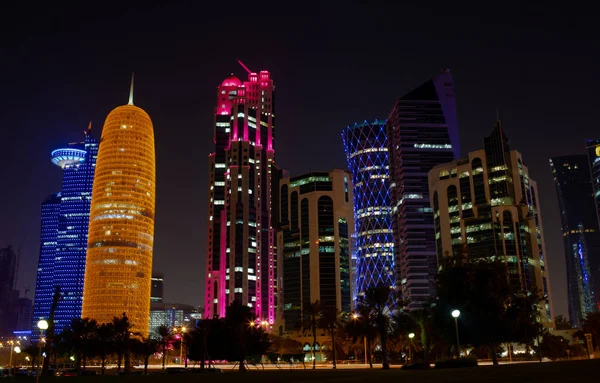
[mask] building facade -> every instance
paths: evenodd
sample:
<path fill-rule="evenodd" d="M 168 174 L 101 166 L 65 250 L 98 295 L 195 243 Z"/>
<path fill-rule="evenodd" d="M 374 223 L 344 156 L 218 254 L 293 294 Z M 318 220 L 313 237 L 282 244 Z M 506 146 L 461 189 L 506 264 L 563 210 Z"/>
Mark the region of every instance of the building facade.
<path fill-rule="evenodd" d="M 41 242 L 37 276 L 33 322 L 29 325 L 35 330 L 37 321 L 43 318 L 48 319 L 55 289 L 60 288 L 61 297 L 56 308 L 54 320 L 56 333 L 60 332 L 69 325 L 72 319 L 81 316 L 88 233 L 89 215 L 92 190 L 98 147 L 98 142 L 91 134 L 91 124 L 84 133 L 84 141 L 71 143 L 67 147 L 55 150 L 51 153 L 53 164 L 62 169 L 61 192 L 51 196 L 42 203 Z"/>
<path fill-rule="evenodd" d="M 274 98 L 274 86 L 269 71 L 249 72 L 248 80 L 243 82 L 233 75 L 225 79 L 217 88 L 217 106 L 215 110 L 214 135 L 215 151 L 209 155 L 209 173 L 208 230 L 205 297 L 204 313 L 207 318 L 225 316 L 226 307 L 235 300 L 252 308 L 259 319 L 274 324 L 277 302 L 276 291 L 275 222 L 273 208 L 272 188 L 277 189 L 279 172 L 275 166 L 274 155 L 275 131 Z"/>
<path fill-rule="evenodd" d="M 151 299 L 150 297 L 152 303 L 158 303 L 163 302 L 164 296 L 164 274 L 157 272 L 153 272 L 152 274 L 151 295 Z"/>
<path fill-rule="evenodd" d="M 390 172 L 390 185 L 392 208 L 392 221 L 394 237 L 395 268 L 396 286 L 400 289 L 409 309 L 419 309 L 430 299 L 435 296 L 435 276 L 437 272 L 437 262 L 433 214 L 430 205 L 428 186 L 428 172 L 436 165 L 449 162 L 458 157 L 460 153 L 452 74 L 446 69 L 444 72 L 421 85 L 398 99 L 386 123 Z"/>
<path fill-rule="evenodd" d="M 291 178 L 285 178 L 280 181 L 280 229 L 277 236 L 279 288 L 278 322 L 286 332 L 296 330 L 309 304 L 319 300 L 322 308 L 334 308 L 348 313 L 351 309 L 351 256 L 350 239 L 354 231 L 353 200 L 351 176 L 348 172 L 336 169 L 329 172 L 314 172 Z M 285 322 L 282 326 L 279 321 Z"/>
<path fill-rule="evenodd" d="M 156 170 L 153 126 L 149 115 L 142 109 L 133 105 L 133 80 L 128 104 L 112 109 L 105 121 L 99 149 L 91 204 L 89 233 L 82 316 L 94 319 L 99 323 L 106 323 L 125 312 L 138 332 L 147 337 L 150 305 L 155 205 Z"/>
<path fill-rule="evenodd" d="M 551 294 L 546 261 L 541 212 L 537 184 L 530 176 L 521 154 L 511 149 L 499 121 L 490 136 L 484 139 L 484 149 L 470 152 L 467 157 L 436 166 L 429 173 L 429 194 L 434 215 L 435 237 L 438 260 L 446 256 L 455 256 L 466 251 L 469 257 L 493 259 L 499 259 L 505 263 L 510 285 L 516 290 L 543 293 L 544 309 L 539 312 L 543 323 L 552 324 Z"/>
<path fill-rule="evenodd" d="M 394 244 L 392 230 L 392 213 L 389 176 L 388 145 L 384 121 L 376 121 L 370 122 L 356 123 L 343 130 L 342 135 L 348 166 L 352 175 L 356 245 L 355 278 L 353 284 L 355 288 L 355 297 L 363 296 L 367 288 L 379 285 L 395 287 L 394 262 Z"/>
<path fill-rule="evenodd" d="M 196 326 L 196 321 L 202 318 L 196 307 L 185 304 L 172 303 L 154 302 L 151 304 L 149 322 L 149 336 L 159 340 L 160 336 L 157 329 L 161 326 L 166 326 L 170 328 L 179 327 L 185 327 L 189 331 L 193 330 Z"/>
<path fill-rule="evenodd" d="M 11 245 L 4 248 L 0 249 L 0 336 L 5 335 L 10 335 L 13 329 L 13 314 L 14 294 L 14 289 L 16 282 L 18 262 L 17 255 Z"/>

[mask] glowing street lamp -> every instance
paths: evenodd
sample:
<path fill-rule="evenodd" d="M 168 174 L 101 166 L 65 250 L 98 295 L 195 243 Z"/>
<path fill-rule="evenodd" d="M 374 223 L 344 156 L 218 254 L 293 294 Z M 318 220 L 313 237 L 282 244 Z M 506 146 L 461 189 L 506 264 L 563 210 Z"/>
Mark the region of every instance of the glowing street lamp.
<path fill-rule="evenodd" d="M 41 365 L 42 349 L 42 342 L 45 343 L 45 339 L 44 335 L 49 326 L 47 321 L 42 319 L 43 320 L 38 321 L 37 326 L 40 329 L 41 333 L 41 337 L 39 345 L 38 362 L 38 368 L 36 374 L 36 383 L 39 383 L 41 373 L 40 369 Z"/>
<path fill-rule="evenodd" d="M 458 321 L 457 323 L 458 318 L 460 315 L 460 311 L 458 310 L 453 310 L 451 314 L 452 316 L 455 320 L 456 338 L 457 344 L 457 359 L 460 358 L 460 344 L 459 340 Z"/>
<path fill-rule="evenodd" d="M 413 362 L 412 353 L 412 341 L 415 336 L 415 334 L 411 332 L 411 333 L 408 334 L 409 340 L 410 338 L 409 349 L 409 359 L 411 363 Z"/>

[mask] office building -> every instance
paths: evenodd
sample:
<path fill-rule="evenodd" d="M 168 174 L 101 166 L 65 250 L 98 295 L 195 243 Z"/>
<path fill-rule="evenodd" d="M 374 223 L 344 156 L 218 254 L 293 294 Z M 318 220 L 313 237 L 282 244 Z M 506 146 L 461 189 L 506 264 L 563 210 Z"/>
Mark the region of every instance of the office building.
<path fill-rule="evenodd" d="M 163 302 L 164 296 L 164 274 L 157 272 L 152 272 L 151 293 L 151 299 L 150 297 L 152 303 L 158 303 Z"/>
<path fill-rule="evenodd" d="M 55 330 L 57 334 L 70 324 L 71 320 L 81 316 L 86 258 L 90 204 L 98 146 L 98 142 L 91 134 L 91 123 L 84 135 L 84 141 L 71 143 L 67 147 L 55 150 L 51 153 L 53 164 L 61 168 L 63 172 L 62 176 L 61 193 L 43 202 L 42 213 L 42 237 L 50 236 L 53 240 L 42 242 L 38 267 L 38 279 L 35 302 L 34 316 L 32 325 L 34 330 L 39 319 L 48 318 L 55 288 L 59 287 L 61 296 L 56 309 L 54 318 Z M 55 198 L 60 199 L 58 207 L 54 208 Z"/>
<path fill-rule="evenodd" d="M 458 157 L 460 153 L 452 74 L 446 70 L 398 99 L 386 123 L 390 172 L 390 185 L 392 208 L 392 224 L 394 236 L 395 269 L 396 285 L 410 309 L 417 309 L 422 307 L 424 303 L 435 296 L 435 276 L 437 272 L 437 264 L 434 223 L 429 198 L 427 173 L 436 165 L 449 162 Z"/>
<path fill-rule="evenodd" d="M 13 329 L 13 321 L 14 287 L 15 287 L 17 274 L 18 260 L 17 255 L 11 245 L 0 249 L 0 336 L 5 335 L 10 335 Z"/>
<path fill-rule="evenodd" d="M 600 235 L 592 185 L 592 179 L 587 155 L 571 155 L 551 158 L 550 163 L 558 198 L 561 217 L 561 224 L 565 249 L 565 257 L 570 321 L 576 327 L 581 326 L 581 319 L 585 318 L 588 313 L 598 311 L 598 305 L 600 301 L 600 250 Z"/>
<path fill-rule="evenodd" d="M 394 246 L 392 230 L 392 214 L 389 175 L 388 144 L 384 121 L 376 120 L 372 122 L 355 123 L 343 130 L 342 134 L 348 166 L 352 175 L 354 202 L 354 215 L 356 242 L 356 257 L 354 286 L 356 297 L 363 296 L 368 288 L 380 285 L 395 286 L 394 263 Z"/>
<path fill-rule="evenodd" d="M 196 307 L 186 304 L 172 303 L 155 302 L 151 303 L 149 325 L 149 336 L 159 340 L 158 328 L 161 326 L 166 326 L 170 328 L 176 328 L 185 327 L 189 331 L 193 330 L 196 326 L 196 321 L 202 319 L 201 316 Z"/>
<path fill-rule="evenodd" d="M 274 324 L 277 303 L 276 294 L 275 220 L 273 214 L 273 188 L 277 190 L 279 172 L 275 165 L 274 157 L 275 139 L 274 86 L 269 71 L 262 71 L 258 74 L 248 70 L 248 80 L 243 82 L 233 75 L 225 79 L 217 88 L 217 104 L 214 121 L 214 151 L 209 157 L 208 237 L 206 258 L 205 313 L 206 318 L 225 316 L 226 307 L 235 300 L 252 308 L 259 319 Z"/>
<path fill-rule="evenodd" d="M 322 308 L 335 308 L 340 311 L 351 312 L 350 239 L 354 231 L 353 194 L 350 173 L 337 169 L 329 172 L 314 172 L 291 178 L 285 178 L 280 181 L 280 229 L 277 236 L 278 264 L 280 278 L 278 284 L 280 304 L 278 308 L 278 324 L 283 321 L 283 329 L 287 332 L 295 330 L 305 314 L 307 306 L 319 299 Z"/>
<path fill-rule="evenodd" d="M 42 202 L 41 207 L 40 248 L 38 263 L 33 313 L 33 321 L 31 325 L 34 332 L 37 331 L 37 322 L 41 319 L 48 319 L 52 303 L 55 290 L 54 279 L 54 267 L 56 258 L 57 240 L 61 200 L 61 192 L 49 196 Z"/>
<path fill-rule="evenodd" d="M 434 215 L 435 237 L 438 258 L 457 255 L 465 250 L 469 257 L 477 258 L 498 259 L 505 263 L 510 285 L 516 290 L 543 294 L 543 309 L 539 311 L 542 322 L 551 326 L 552 319 L 551 294 L 545 252 L 541 211 L 537 183 L 532 179 L 520 152 L 511 149 L 501 125 L 498 120 L 491 135 L 484 139 L 484 149 L 470 152 L 467 157 L 436 166 L 429 173 L 429 194 Z"/>
<path fill-rule="evenodd" d="M 148 336 L 154 229 L 156 173 L 153 125 L 149 115 L 142 109 L 133 105 L 133 78 L 128 104 L 113 109 L 106 118 L 102 132 L 93 187 L 91 206 L 82 316 L 94 319 L 100 323 L 106 323 L 125 313 L 137 331 L 143 336 Z"/>

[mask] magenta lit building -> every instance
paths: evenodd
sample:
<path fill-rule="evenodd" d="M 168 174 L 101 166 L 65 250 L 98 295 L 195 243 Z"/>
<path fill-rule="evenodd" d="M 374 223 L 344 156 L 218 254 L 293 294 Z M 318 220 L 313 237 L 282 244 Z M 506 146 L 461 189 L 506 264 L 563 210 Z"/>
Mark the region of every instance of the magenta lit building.
<path fill-rule="evenodd" d="M 272 185 L 277 190 L 280 175 L 274 161 L 275 122 L 274 112 L 274 86 L 269 71 L 253 72 L 248 70 L 248 79 L 243 82 L 232 74 L 217 87 L 217 104 L 215 110 L 214 135 L 215 150 L 209 157 L 208 237 L 206 258 L 205 317 L 223 317 L 227 306 L 235 300 L 252 308 L 259 319 L 273 324 L 275 318 L 276 296 L 276 286 L 275 211 L 272 207 Z"/>

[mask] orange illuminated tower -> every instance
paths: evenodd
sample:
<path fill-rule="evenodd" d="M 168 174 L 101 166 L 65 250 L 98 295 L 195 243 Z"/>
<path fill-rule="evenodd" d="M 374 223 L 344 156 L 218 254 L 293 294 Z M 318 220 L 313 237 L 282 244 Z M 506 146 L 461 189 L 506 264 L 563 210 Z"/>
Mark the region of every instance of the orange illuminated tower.
<path fill-rule="evenodd" d="M 83 298 L 82 317 L 89 317 L 101 323 L 109 322 L 115 317 L 126 313 L 133 325 L 135 331 L 147 337 L 149 320 L 155 205 L 155 147 L 152 121 L 146 112 L 133 104 L 133 80 L 132 76 L 129 103 L 112 110 L 105 120 L 97 160 L 91 203 L 87 258 Z"/>

